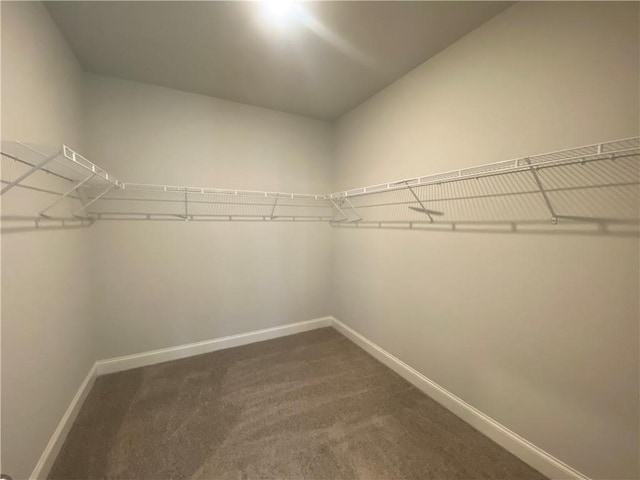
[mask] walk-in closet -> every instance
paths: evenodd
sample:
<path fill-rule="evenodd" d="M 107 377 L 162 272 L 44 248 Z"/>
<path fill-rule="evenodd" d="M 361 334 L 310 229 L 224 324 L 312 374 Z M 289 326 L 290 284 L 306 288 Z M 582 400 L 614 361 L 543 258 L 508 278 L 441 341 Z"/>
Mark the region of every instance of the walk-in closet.
<path fill-rule="evenodd" d="M 638 480 L 640 476 L 640 2 L 222 1 L 0 1 L 1 133 L 0 165 L 1 333 L 0 471 L 3 479 L 219 479 Z"/>

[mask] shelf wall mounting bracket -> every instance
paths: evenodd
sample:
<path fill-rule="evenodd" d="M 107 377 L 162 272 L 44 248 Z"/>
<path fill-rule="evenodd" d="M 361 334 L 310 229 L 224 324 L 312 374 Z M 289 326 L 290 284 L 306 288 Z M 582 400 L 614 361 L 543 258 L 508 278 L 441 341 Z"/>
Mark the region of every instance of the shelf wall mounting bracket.
<path fill-rule="evenodd" d="M 349 206 L 355 213 L 358 217 L 358 218 L 352 221 L 352 223 L 356 223 L 361 221 L 364 219 L 358 210 L 348 198 L 349 197 L 345 197 L 344 199 L 349 205 Z"/>
<path fill-rule="evenodd" d="M 278 197 L 276 197 L 274 202 L 272 208 L 270 216 L 270 219 L 273 220 L 277 217 L 274 215 L 276 207 L 278 203 Z"/>
<path fill-rule="evenodd" d="M 185 187 L 184 196 L 185 215 L 184 216 L 185 222 L 189 220 L 188 203 L 188 191 Z"/>
<path fill-rule="evenodd" d="M 19 184 L 31 175 L 37 171 L 40 170 L 47 164 L 59 156 L 63 151 L 57 151 L 57 152 L 41 161 L 40 163 L 34 165 L 27 171 L 21 175 L 16 179 L 8 184 L 0 190 L 0 195 L 4 194 L 15 186 Z"/>
<path fill-rule="evenodd" d="M 46 217 L 45 213 L 64 199 L 74 192 L 80 187 L 93 178 L 97 174 L 93 173 L 78 183 L 73 187 L 61 195 L 61 196 L 39 213 L 39 216 Z"/>
<path fill-rule="evenodd" d="M 85 204 L 79 209 L 72 214 L 73 217 L 77 217 L 80 212 L 84 211 L 92 204 L 101 198 L 108 193 L 114 188 L 117 186 L 114 184 L 110 184 L 108 188 L 101 193 Z"/>
<path fill-rule="evenodd" d="M 529 169 L 532 174 L 536 184 L 543 198 L 547 208 L 551 215 L 551 221 L 553 225 L 556 225 L 558 221 L 558 217 L 553 207 L 546 191 L 540 180 L 539 176 L 536 170 L 535 166 L 531 165 L 531 161 L 529 157 L 525 158 L 525 163 L 530 166 Z M 598 147 L 599 153 L 601 150 L 601 144 Z"/>
<path fill-rule="evenodd" d="M 332 220 L 337 223 L 346 221 L 349 218 L 340 207 L 334 200 L 330 198 L 330 201 L 337 210 L 344 218 L 337 220 Z"/>
<path fill-rule="evenodd" d="M 433 215 L 443 215 L 443 212 L 434 211 L 434 210 L 427 209 L 423 202 L 421 201 L 413 189 L 408 182 L 405 182 L 408 189 L 420 206 L 420 208 L 416 207 L 409 206 L 410 209 L 420 212 L 424 213 L 428 216 L 430 224 L 434 222 Z"/>

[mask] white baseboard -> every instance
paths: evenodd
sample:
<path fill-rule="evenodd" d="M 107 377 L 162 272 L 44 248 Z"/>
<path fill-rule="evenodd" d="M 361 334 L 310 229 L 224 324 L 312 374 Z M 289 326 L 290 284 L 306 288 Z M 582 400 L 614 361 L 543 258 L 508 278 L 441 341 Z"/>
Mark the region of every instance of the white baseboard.
<path fill-rule="evenodd" d="M 91 389 L 97 376 L 117 372 L 197 355 L 285 336 L 325 327 L 332 326 L 333 317 L 324 317 L 301 322 L 288 324 L 265 329 L 189 344 L 103 360 L 96 361 L 92 367 L 76 393 L 48 443 L 31 475 L 29 480 L 36 480 L 46 478 L 86 397 Z"/>
<path fill-rule="evenodd" d="M 285 336 L 325 327 L 331 327 L 333 317 L 323 317 L 301 322 L 288 324 L 241 334 L 156 350 L 135 354 L 97 361 L 95 365 L 98 376 L 102 375 L 165 362 L 248 344 Z"/>
<path fill-rule="evenodd" d="M 72 425 L 78 414 L 83 403 L 90 391 L 97 375 L 95 363 L 90 369 L 60 421 L 37 463 L 30 477 L 31 480 L 43 479 L 47 477 Z"/>
<path fill-rule="evenodd" d="M 131 355 L 96 361 L 79 388 L 48 443 L 30 477 L 31 480 L 46 478 L 86 397 L 94 383 L 96 376 L 117 372 L 197 355 L 331 326 L 419 389 L 507 450 L 551 479 L 564 479 L 589 480 L 589 478 L 526 440 L 475 408 L 389 353 L 340 321 L 333 317 L 324 317 L 307 321 L 279 326 L 231 336 Z"/>
<path fill-rule="evenodd" d="M 546 476 L 552 479 L 566 479 L 589 480 L 589 478 L 528 441 L 477 409 L 403 362 L 340 321 L 333 317 L 333 327 L 339 332 L 412 384 L 466 422 L 519 458 Z"/>

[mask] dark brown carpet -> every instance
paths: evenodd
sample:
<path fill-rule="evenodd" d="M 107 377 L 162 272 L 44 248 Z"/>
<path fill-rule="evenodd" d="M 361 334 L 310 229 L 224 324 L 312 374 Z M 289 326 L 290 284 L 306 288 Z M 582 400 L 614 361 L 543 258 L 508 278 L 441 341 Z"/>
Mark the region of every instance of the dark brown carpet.
<path fill-rule="evenodd" d="M 257 478 L 302 479 L 522 479 L 540 480 L 544 477 L 423 394 L 333 329 L 328 328 L 100 377 L 83 406 L 50 473 L 50 479 L 104 478 L 143 479 L 234 479 Z"/>

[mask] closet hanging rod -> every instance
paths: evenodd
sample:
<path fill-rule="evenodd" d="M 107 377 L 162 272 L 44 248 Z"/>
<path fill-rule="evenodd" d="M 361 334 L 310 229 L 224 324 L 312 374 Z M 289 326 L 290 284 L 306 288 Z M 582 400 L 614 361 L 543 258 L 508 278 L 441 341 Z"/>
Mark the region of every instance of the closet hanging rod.
<path fill-rule="evenodd" d="M 342 191 L 330 194 L 324 198 L 331 199 L 370 195 L 399 190 L 405 190 L 410 187 L 416 187 L 488 177 L 538 169 L 550 168 L 558 166 L 569 165 L 637 156 L 640 152 L 640 137 L 631 137 L 624 139 L 600 143 L 525 157 L 520 157 L 510 160 L 497 162 L 430 175 L 410 178 Z"/>

